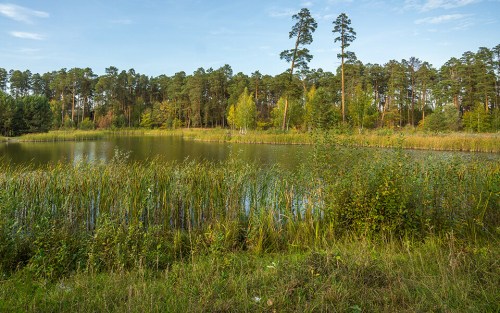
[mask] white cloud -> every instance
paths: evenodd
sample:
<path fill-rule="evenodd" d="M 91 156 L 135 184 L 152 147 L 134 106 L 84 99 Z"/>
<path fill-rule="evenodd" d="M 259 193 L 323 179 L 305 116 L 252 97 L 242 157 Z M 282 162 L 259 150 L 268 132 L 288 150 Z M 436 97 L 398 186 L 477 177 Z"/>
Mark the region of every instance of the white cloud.
<path fill-rule="evenodd" d="M 132 24 L 132 21 L 129 19 L 123 19 L 121 20 L 112 20 L 111 23 L 118 24 L 122 24 L 127 25 Z"/>
<path fill-rule="evenodd" d="M 455 14 L 451 14 L 453 15 L 443 15 L 436 17 L 429 17 L 422 19 L 417 20 L 416 19 L 415 24 L 429 23 L 427 24 L 438 24 L 455 20 L 462 19 L 471 15 Z"/>
<path fill-rule="evenodd" d="M 220 30 L 214 30 L 210 31 L 210 34 L 214 35 L 229 34 L 234 34 L 234 31 L 231 30 L 227 28 L 223 27 L 222 27 L 220 28 L 218 29 Z"/>
<path fill-rule="evenodd" d="M 269 13 L 270 17 L 285 17 L 292 16 L 297 13 L 296 11 L 288 8 L 284 9 L 280 9 L 272 8 Z"/>
<path fill-rule="evenodd" d="M 465 6 L 470 4 L 482 2 L 484 0 L 406 0 L 404 9 L 415 9 L 423 12 L 431 10 L 440 8 L 444 9 L 448 9 L 460 7 Z"/>
<path fill-rule="evenodd" d="M 328 20 L 332 20 L 336 18 L 337 16 L 334 14 L 327 14 L 329 15 L 325 15 L 323 18 L 323 19 Z"/>
<path fill-rule="evenodd" d="M 314 4 L 310 1 L 306 2 L 305 2 L 300 5 L 304 7 L 309 7 L 313 5 Z"/>
<path fill-rule="evenodd" d="M 351 3 L 354 1 L 352 0 L 328 0 L 328 3 L 336 4 L 343 3 Z"/>
<path fill-rule="evenodd" d="M 12 19 L 28 23 L 33 23 L 31 19 L 32 17 L 47 18 L 49 17 L 49 14 L 45 12 L 32 10 L 27 8 L 11 4 L 0 4 L 0 14 L 4 15 Z"/>
<path fill-rule="evenodd" d="M 42 36 L 39 35 L 39 34 L 24 32 L 11 31 L 10 34 L 15 37 L 26 39 L 43 40 Z"/>

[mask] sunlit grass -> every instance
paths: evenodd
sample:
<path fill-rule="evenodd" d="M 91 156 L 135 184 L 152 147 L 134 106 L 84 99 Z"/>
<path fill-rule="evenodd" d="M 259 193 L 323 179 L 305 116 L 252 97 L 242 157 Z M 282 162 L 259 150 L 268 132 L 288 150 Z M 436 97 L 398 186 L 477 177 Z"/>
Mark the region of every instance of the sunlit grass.
<path fill-rule="evenodd" d="M 487 152 L 500 152 L 500 134 L 450 133 L 438 134 L 415 132 L 409 133 L 387 130 L 383 131 L 379 130 L 377 131 L 365 131 L 361 134 L 348 135 L 343 137 L 349 138 L 351 145 L 377 147 L 396 147 L 402 135 L 404 137 L 403 148 L 410 149 L 443 150 L 452 151 Z M 113 134 L 136 135 L 181 135 L 186 138 L 203 141 L 244 143 L 275 144 L 313 144 L 314 142 L 309 132 L 291 131 L 283 133 L 278 131 L 265 131 L 249 130 L 245 132 L 234 130 L 215 128 L 216 129 L 184 128 L 183 129 L 165 130 L 156 129 L 152 130 L 142 129 L 126 129 L 106 133 Z"/>
<path fill-rule="evenodd" d="M 403 143 L 403 148 L 418 149 L 438 150 L 459 151 L 482 152 L 500 152 L 500 135 L 496 134 L 478 134 L 456 133 L 450 133 L 452 134 L 430 135 L 417 134 L 407 135 L 403 135 L 405 139 Z M 365 146 L 382 147 L 396 147 L 400 136 L 397 134 L 387 136 L 374 134 L 364 134 L 362 135 L 353 135 L 352 138 L 356 144 Z"/>
<path fill-rule="evenodd" d="M 56 141 L 79 140 L 88 140 L 99 139 L 103 138 L 105 133 L 102 131 L 91 131 L 69 130 L 64 130 L 60 131 L 51 131 L 47 133 L 42 133 L 26 134 L 19 137 L 19 141 Z"/>

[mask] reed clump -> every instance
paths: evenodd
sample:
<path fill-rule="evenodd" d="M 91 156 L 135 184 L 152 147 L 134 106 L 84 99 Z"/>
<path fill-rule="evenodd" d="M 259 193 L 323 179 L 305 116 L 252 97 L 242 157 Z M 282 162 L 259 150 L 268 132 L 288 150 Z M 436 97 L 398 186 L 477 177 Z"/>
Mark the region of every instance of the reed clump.
<path fill-rule="evenodd" d="M 105 133 L 102 131 L 94 130 L 90 131 L 72 130 L 69 131 L 63 130 L 61 131 L 51 131 L 47 133 L 40 133 L 26 134 L 19 137 L 19 141 L 69 141 L 92 140 L 99 139 L 103 138 Z"/>

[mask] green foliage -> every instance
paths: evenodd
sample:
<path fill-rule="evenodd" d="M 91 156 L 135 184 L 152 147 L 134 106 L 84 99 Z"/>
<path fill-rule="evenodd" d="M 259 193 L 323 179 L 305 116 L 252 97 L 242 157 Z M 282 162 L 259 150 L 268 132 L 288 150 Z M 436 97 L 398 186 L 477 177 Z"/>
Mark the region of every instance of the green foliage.
<path fill-rule="evenodd" d="M 9 136 L 11 130 L 14 117 L 15 107 L 15 103 L 13 98 L 0 90 L 0 134 L 7 136 Z"/>
<path fill-rule="evenodd" d="M 227 119 L 229 126 L 233 129 L 235 128 L 237 119 L 235 107 L 234 105 L 231 105 L 228 112 Z"/>
<path fill-rule="evenodd" d="M 423 129 L 426 130 L 435 132 L 448 131 L 457 131 L 461 128 L 462 124 L 462 120 L 460 116 L 460 111 L 453 105 L 448 105 L 441 107 L 437 107 L 435 111 L 431 114 L 424 120 L 419 124 L 423 125 Z"/>
<path fill-rule="evenodd" d="M 151 113 L 151 109 L 146 109 L 141 115 L 141 119 L 140 126 L 147 129 L 151 129 L 153 126 L 153 121 L 151 117 L 152 111 Z"/>
<path fill-rule="evenodd" d="M 354 93 L 352 99 L 350 103 L 350 112 L 354 125 L 360 128 L 366 127 L 370 128 L 374 126 L 375 120 L 378 115 L 378 111 L 376 106 L 373 100 L 373 89 L 369 84 L 364 90 L 361 84 L 358 84 L 355 88 Z"/>
<path fill-rule="evenodd" d="M 481 133 L 482 132 L 486 132 L 490 130 L 491 122 L 491 118 L 490 114 L 486 110 L 483 105 L 477 103 L 473 110 L 466 112 L 463 117 L 463 121 L 465 128 L 465 130 L 470 131 Z"/>
<path fill-rule="evenodd" d="M 246 86 L 239 98 L 235 110 L 232 105 L 229 111 L 230 115 L 232 107 L 234 116 L 228 116 L 228 122 L 231 118 L 230 126 L 233 122 L 235 126 L 240 128 L 240 131 L 246 131 L 254 126 L 255 122 L 256 112 L 256 108 L 253 95 L 248 93 Z"/>
<path fill-rule="evenodd" d="M 500 108 L 496 108 L 491 111 L 491 131 L 494 132 L 499 132 L 500 130 Z"/>
<path fill-rule="evenodd" d="M 330 94 L 326 92 L 323 88 L 319 88 L 315 93 L 313 98 L 309 100 L 308 105 L 310 125 L 316 129 L 329 129 L 338 124 L 340 120 L 340 113 L 337 107 L 334 105 Z"/>
<path fill-rule="evenodd" d="M 79 123 L 78 128 L 81 130 L 94 130 L 95 128 L 95 127 L 94 123 L 87 118 L 86 118 L 81 122 Z"/>
<path fill-rule="evenodd" d="M 46 132 L 52 127 L 52 113 L 48 99 L 42 96 L 31 95 L 15 101 L 15 108 L 10 107 L 9 112 L 13 109 L 14 113 L 12 116 L 12 121 L 10 124 L 11 130 L 14 135 L 20 135 L 28 133 Z M 10 102 L 11 106 L 14 103 Z"/>
<path fill-rule="evenodd" d="M 293 27 L 289 34 L 289 39 L 297 37 L 295 48 L 281 52 L 280 58 L 292 63 L 292 66 L 290 75 L 292 75 L 294 66 L 301 69 L 308 69 L 308 63 L 313 57 L 306 48 L 301 47 L 312 43 L 312 34 L 316 30 L 317 26 L 315 19 L 311 16 L 310 12 L 307 8 L 303 8 L 300 12 L 292 16 L 292 19 L 297 21 Z"/>

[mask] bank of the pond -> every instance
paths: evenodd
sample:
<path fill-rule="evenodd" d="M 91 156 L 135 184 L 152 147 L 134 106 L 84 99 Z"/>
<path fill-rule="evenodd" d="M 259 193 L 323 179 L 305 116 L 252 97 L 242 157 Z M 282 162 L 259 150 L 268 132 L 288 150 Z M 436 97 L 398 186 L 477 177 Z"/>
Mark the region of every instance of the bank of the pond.
<path fill-rule="evenodd" d="M 405 149 L 415 149 L 449 151 L 478 152 L 500 153 L 500 134 L 482 134 L 460 133 L 438 134 L 402 133 L 389 132 L 388 134 L 383 132 L 366 132 L 365 134 L 339 135 L 339 137 L 346 140 L 351 145 L 369 147 L 378 147 L 389 148 L 398 146 L 398 142 L 402 140 L 402 147 Z M 178 130 L 125 130 L 108 133 L 113 134 L 144 135 L 181 135 L 186 138 L 203 141 L 212 142 L 246 143 L 257 144 L 298 144 L 307 145 L 314 144 L 314 139 L 310 133 L 306 133 L 293 131 L 286 133 L 263 131 L 249 131 L 242 133 L 235 131 L 219 129 L 182 129 Z"/>
<path fill-rule="evenodd" d="M 106 132 L 97 130 L 95 131 L 80 131 L 64 130 L 62 131 L 50 131 L 47 133 L 40 133 L 26 134 L 16 138 L 14 140 L 22 142 L 33 142 L 56 141 L 72 141 L 91 140 L 102 139 Z"/>
<path fill-rule="evenodd" d="M 497 289 L 500 282 L 500 254 L 498 241 L 491 244 L 476 241 L 464 242 L 451 233 L 444 236 L 431 236 L 423 240 L 413 241 L 410 237 L 403 241 L 398 238 L 382 237 L 369 239 L 365 237 L 347 236 L 334 242 L 327 248 L 311 248 L 309 252 L 292 252 L 272 254 L 256 254 L 249 252 L 232 252 L 216 246 L 209 252 L 192 251 L 185 259 L 172 260 L 166 265 L 147 267 L 137 258 L 137 266 L 131 271 L 116 266 L 110 270 L 100 271 L 92 267 L 82 267 L 59 279 L 34 275 L 34 269 L 27 268 L 0 280 L 0 310 L 12 312 L 218 312 L 480 312 L 498 312 L 500 308 L 500 294 Z"/>
<path fill-rule="evenodd" d="M 192 129 L 187 129 L 164 130 L 124 129 L 101 131 L 73 131 L 69 130 L 59 131 L 51 131 L 47 133 L 28 134 L 15 138 L 6 138 L 0 137 L 0 141 L 42 141 L 89 140 L 100 139 L 107 135 L 145 135 L 168 136 L 182 136 L 187 139 L 191 139 L 200 141 L 215 142 L 261 144 L 306 145 L 314 145 L 314 139 L 311 133 L 295 131 L 283 133 L 275 131 L 248 131 L 244 133 L 236 131 L 221 129 Z M 361 134 L 338 135 L 350 145 L 355 146 L 390 148 L 398 146 L 401 140 L 401 146 L 406 149 L 449 151 L 477 152 L 500 153 L 500 134 L 492 134 L 453 133 L 441 134 L 428 134 L 415 132 L 411 133 L 381 132 L 372 131 Z"/>

